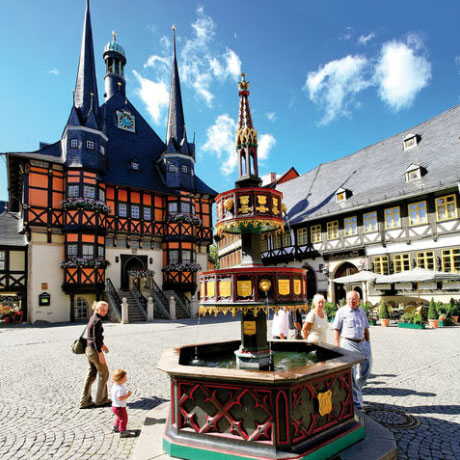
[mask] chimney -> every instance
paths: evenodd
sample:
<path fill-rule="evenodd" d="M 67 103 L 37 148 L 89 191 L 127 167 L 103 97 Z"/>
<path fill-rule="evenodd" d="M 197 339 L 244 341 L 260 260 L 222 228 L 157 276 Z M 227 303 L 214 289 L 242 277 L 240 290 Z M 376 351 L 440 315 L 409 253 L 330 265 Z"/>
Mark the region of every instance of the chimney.
<path fill-rule="evenodd" d="M 277 176 L 276 172 L 270 172 L 270 183 L 272 183 L 276 181 L 277 177 Z"/>

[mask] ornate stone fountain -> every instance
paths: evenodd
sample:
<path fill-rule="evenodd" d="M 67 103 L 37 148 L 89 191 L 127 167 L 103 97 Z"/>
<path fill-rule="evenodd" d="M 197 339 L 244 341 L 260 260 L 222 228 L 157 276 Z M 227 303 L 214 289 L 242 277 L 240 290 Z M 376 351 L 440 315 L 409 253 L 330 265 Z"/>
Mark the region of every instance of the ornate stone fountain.
<path fill-rule="evenodd" d="M 158 367 L 171 376 L 171 408 L 163 442 L 164 449 L 173 457 L 189 459 L 306 459 L 327 458 L 364 437 L 363 423 L 354 413 L 352 394 L 351 366 L 361 360 L 361 355 L 323 344 L 319 346 L 299 341 L 267 341 L 267 320 L 268 309 L 307 309 L 306 270 L 292 267 L 266 267 L 261 262 L 261 235 L 282 231 L 284 227 L 282 194 L 275 190 L 261 187 L 257 162 L 257 131 L 253 128 L 248 98 L 248 84 L 243 73 L 239 88 L 240 103 L 236 147 L 239 164 L 239 176 L 234 189 L 216 196 L 217 220 L 217 233 L 236 233 L 242 236 L 242 260 L 238 267 L 202 272 L 200 276 L 200 315 L 224 313 L 241 316 L 241 340 L 197 345 L 166 350 Z"/>

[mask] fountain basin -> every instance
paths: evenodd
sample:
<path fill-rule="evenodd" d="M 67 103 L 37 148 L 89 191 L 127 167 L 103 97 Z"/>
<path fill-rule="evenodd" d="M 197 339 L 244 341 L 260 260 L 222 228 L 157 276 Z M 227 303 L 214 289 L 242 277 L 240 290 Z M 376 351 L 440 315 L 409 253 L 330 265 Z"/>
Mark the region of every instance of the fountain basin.
<path fill-rule="evenodd" d="M 354 353 L 325 344 L 318 345 L 297 341 L 273 341 L 270 346 L 273 352 L 314 353 L 319 361 L 315 364 L 278 371 L 259 371 L 188 365 L 195 359 L 195 345 L 165 350 L 159 364 L 159 369 L 168 373 L 171 379 L 171 406 L 163 441 L 163 448 L 173 457 L 188 459 L 298 459 L 313 459 L 328 458 L 364 437 L 363 421 L 354 413 L 352 393 L 351 366 L 365 359 L 362 354 Z M 204 360 L 230 354 L 240 347 L 240 340 L 196 345 L 199 359 Z"/>

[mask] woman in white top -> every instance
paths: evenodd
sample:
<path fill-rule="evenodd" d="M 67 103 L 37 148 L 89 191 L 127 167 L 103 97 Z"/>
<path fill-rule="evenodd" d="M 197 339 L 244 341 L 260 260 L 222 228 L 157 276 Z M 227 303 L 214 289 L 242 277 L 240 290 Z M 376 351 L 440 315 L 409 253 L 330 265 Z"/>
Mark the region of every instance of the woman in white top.
<path fill-rule="evenodd" d="M 323 309 L 324 308 L 325 300 L 324 296 L 320 294 L 316 294 L 313 299 L 312 306 L 312 310 L 308 314 L 302 329 L 302 337 L 309 342 L 327 342 L 328 321 L 327 316 Z"/>
<path fill-rule="evenodd" d="M 274 315 L 272 323 L 272 335 L 274 339 L 287 339 L 289 336 L 289 320 L 290 312 L 286 311 L 281 307 Z"/>

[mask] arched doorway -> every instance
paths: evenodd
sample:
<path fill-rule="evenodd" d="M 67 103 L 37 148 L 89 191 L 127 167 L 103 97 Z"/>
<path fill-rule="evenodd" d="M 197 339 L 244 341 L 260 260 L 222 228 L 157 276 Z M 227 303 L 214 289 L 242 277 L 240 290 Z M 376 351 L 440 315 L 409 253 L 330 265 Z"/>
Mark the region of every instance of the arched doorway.
<path fill-rule="evenodd" d="M 129 289 L 129 276 L 128 272 L 131 270 L 143 270 L 143 271 L 147 269 L 147 256 L 122 255 L 121 256 L 121 289 L 125 290 Z"/>
<path fill-rule="evenodd" d="M 311 267 L 307 264 L 306 264 L 301 267 L 307 270 L 307 293 L 308 303 L 309 301 L 310 303 L 314 296 L 317 292 L 316 276 L 314 271 L 312 267 Z"/>
<path fill-rule="evenodd" d="M 348 276 L 356 273 L 359 271 L 357 267 L 349 262 L 346 262 L 337 268 L 334 279 L 340 278 L 344 276 Z M 343 299 L 346 299 L 346 294 L 345 285 L 338 283 L 334 283 L 335 302 L 338 303 Z"/>

